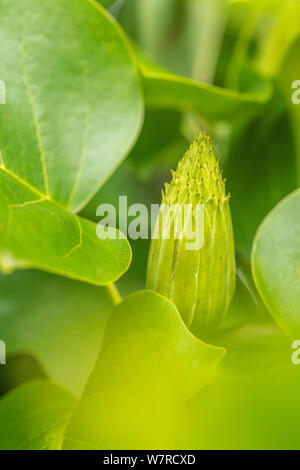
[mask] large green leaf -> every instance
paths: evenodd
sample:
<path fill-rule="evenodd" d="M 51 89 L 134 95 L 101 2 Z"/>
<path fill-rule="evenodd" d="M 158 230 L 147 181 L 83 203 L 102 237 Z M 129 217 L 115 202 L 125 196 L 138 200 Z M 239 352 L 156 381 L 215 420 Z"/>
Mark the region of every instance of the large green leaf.
<path fill-rule="evenodd" d="M 145 98 L 146 104 L 150 107 L 167 108 L 184 111 L 191 111 L 199 113 L 207 119 L 216 120 L 241 120 L 242 118 L 258 112 L 262 105 L 268 101 L 271 95 L 271 85 L 267 82 L 259 81 L 259 91 L 242 93 L 237 91 L 225 89 L 173 74 L 142 59 L 140 65 L 142 73 L 145 92 Z"/>
<path fill-rule="evenodd" d="M 108 325 L 102 348 L 98 360 L 79 405 L 75 412 L 67 429 L 63 448 L 84 448 L 88 449 L 107 448 L 159 448 L 172 445 L 172 437 L 170 433 L 176 413 L 183 403 L 201 388 L 212 374 L 224 354 L 224 350 L 203 343 L 194 337 L 187 329 L 173 304 L 163 297 L 151 291 L 141 291 L 130 296 L 115 308 Z"/>
<path fill-rule="evenodd" d="M 36 271 L 18 271 L 9 276 L 0 276 L 0 338 L 5 341 L 8 359 L 4 370 L 13 374 L 13 361 L 9 358 L 21 354 L 28 354 L 38 360 L 43 369 L 50 378 L 76 395 L 80 396 L 97 359 L 105 327 L 112 307 L 112 303 L 106 289 L 97 287 Z"/>
<path fill-rule="evenodd" d="M 76 401 L 70 394 L 56 385 L 46 381 L 36 381 L 19 387 L 3 397 L 0 401 L 0 450 L 39 450 L 43 449 L 54 450 L 60 449 L 64 430 Z"/>
<path fill-rule="evenodd" d="M 143 113 L 142 99 L 137 73 L 128 43 L 117 24 L 95 0 L 62 0 L 58 2 L 51 0 L 23 0 L 21 15 L 19 5 L 9 0 L 2 0 L 0 6 L 1 23 L 0 28 L 0 77 L 7 85 L 7 104 L 0 108 L 0 134 L 3 165 L 14 174 L 48 196 L 75 212 L 83 206 L 110 175 L 132 146 L 140 127 Z"/>
<path fill-rule="evenodd" d="M 142 101 L 134 61 L 123 33 L 102 7 L 92 0 L 63 0 L 56 5 L 50 0 L 25 0 L 22 5 L 25 14 L 20 15 L 18 4 L 5 0 L 0 5 L 1 24 L 0 29 L 0 76 L 7 88 L 7 104 L 0 107 L 0 201 L 0 263 L 5 270 L 28 265 L 96 284 L 108 283 L 119 277 L 128 267 L 130 260 L 130 250 L 125 240 L 97 240 L 95 225 L 67 212 L 65 208 L 75 212 L 82 207 L 125 156 L 136 137 L 142 118 Z"/>
<path fill-rule="evenodd" d="M 109 237 L 101 240 L 97 238 L 96 225 L 90 221 L 68 212 L 59 205 L 23 182 L 4 168 L 0 168 L 0 267 L 7 271 L 16 267 L 30 266 L 94 284 L 101 285 L 112 282 L 125 272 L 130 263 L 131 255 L 130 247 L 127 241 L 120 233 L 110 228 L 106 234 L 103 226 L 99 227 L 98 234 Z"/>
<path fill-rule="evenodd" d="M 258 289 L 263 300 L 274 318 L 283 330 L 293 337 L 299 338 L 300 332 L 300 216 L 300 190 L 297 190 L 282 201 L 270 212 L 261 225 L 258 231 L 253 245 L 252 260 L 253 275 Z"/>

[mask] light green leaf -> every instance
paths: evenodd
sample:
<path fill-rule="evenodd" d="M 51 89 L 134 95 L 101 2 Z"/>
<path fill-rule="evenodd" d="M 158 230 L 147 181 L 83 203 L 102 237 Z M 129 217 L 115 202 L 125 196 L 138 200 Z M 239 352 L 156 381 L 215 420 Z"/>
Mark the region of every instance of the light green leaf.
<path fill-rule="evenodd" d="M 214 86 L 173 74 L 149 63 L 148 61 L 142 60 L 140 64 L 143 77 L 146 104 L 150 107 L 166 108 L 184 111 L 191 111 L 199 113 L 208 119 L 215 120 L 233 120 L 248 116 L 258 111 L 270 98 L 272 90 L 270 83 L 261 81 L 260 86 L 260 92 L 248 92 L 243 93 Z"/>
<path fill-rule="evenodd" d="M 297 190 L 282 201 L 270 212 L 261 225 L 258 231 L 253 245 L 252 260 L 252 269 L 255 282 L 261 296 L 272 315 L 281 328 L 292 337 L 298 338 L 300 333 L 300 216 L 300 190 Z"/>
<path fill-rule="evenodd" d="M 5 272 L 17 267 L 30 266 L 94 284 L 101 285 L 112 282 L 125 272 L 130 264 L 131 254 L 130 246 L 124 237 L 113 229 L 108 229 L 108 233 L 104 233 L 105 228 L 101 225 L 101 233 L 110 237 L 106 239 L 98 239 L 96 232 L 96 225 L 90 221 L 68 212 L 62 207 L 34 189 L 4 168 L 0 166 L 0 266 Z"/>
<path fill-rule="evenodd" d="M 227 329 L 218 332 L 206 340 L 226 348 L 227 352 L 214 377 L 183 408 L 177 419 L 176 447 L 192 449 L 274 449 L 299 448 L 297 425 L 300 415 L 299 402 L 300 368 L 292 363 L 292 355 L 294 351 L 291 346 L 291 341 L 275 323 L 264 307 L 238 286 L 231 312 L 232 319 Z"/>
<path fill-rule="evenodd" d="M 177 428 L 178 432 L 176 442 L 177 448 L 184 449 L 225 450 L 229 449 L 234 450 L 299 450 L 299 436 L 298 425 L 300 417 L 299 398 L 300 376 L 299 366 L 291 365 L 291 350 L 289 346 L 278 348 L 278 337 L 269 330 L 266 335 L 266 347 L 257 351 L 255 339 L 259 336 L 263 339 L 263 331 L 253 328 L 251 338 L 248 331 L 243 332 L 245 345 L 248 349 L 247 357 L 242 355 L 238 364 L 239 370 L 245 372 L 239 377 L 233 377 L 227 374 L 220 374 L 214 378 L 202 389 L 194 400 L 190 401 L 177 421 Z M 245 361 L 250 359 L 252 354 L 251 362 L 260 361 L 265 365 L 269 363 L 271 367 L 267 370 L 263 367 L 259 373 L 248 374 L 248 365 Z M 286 368 L 279 368 L 276 361 L 284 356 L 286 362 Z M 234 360 L 238 361 L 239 348 L 234 354 Z M 268 349 L 273 352 L 268 354 Z M 272 353 L 277 349 L 277 354 Z"/>
<path fill-rule="evenodd" d="M 15 389 L 3 397 L 0 401 L 0 450 L 39 450 L 44 449 L 53 450 L 57 450 L 61 448 L 62 436 L 72 410 L 76 403 L 75 399 L 67 392 L 56 385 L 46 381 L 37 381 L 26 384 Z"/>
<path fill-rule="evenodd" d="M 13 363 L 9 357 L 27 353 L 38 360 L 43 369 L 50 378 L 77 396 L 80 396 L 97 359 L 106 324 L 112 307 L 112 303 L 106 289 L 97 287 L 36 271 L 18 271 L 10 276 L 0 276 L 0 337 L 6 344 L 8 358 L 5 370 L 12 374 Z"/>
<path fill-rule="evenodd" d="M 141 291 L 130 296 L 115 308 L 108 325 L 102 348 L 97 363 L 88 383 L 81 401 L 72 418 L 65 435 L 64 448 L 84 448 L 88 449 L 107 448 L 160 448 L 172 445 L 172 438 L 170 432 L 175 414 L 185 401 L 198 391 L 213 374 L 217 365 L 224 355 L 224 350 L 203 343 L 194 337 L 187 329 L 174 305 L 162 296 L 150 291 Z"/>
<path fill-rule="evenodd" d="M 7 104 L 0 107 L 0 130 L 2 163 L 8 170 L 40 191 L 74 212 L 82 208 L 118 165 L 130 149 L 140 128 L 143 114 L 143 105 L 135 63 L 128 42 L 118 25 L 95 0 L 62 0 L 58 2 L 51 0 L 23 0 L 21 15 L 19 5 L 9 0 L 2 0 L 0 7 L 1 24 L 0 29 L 0 77 L 6 84 Z"/>

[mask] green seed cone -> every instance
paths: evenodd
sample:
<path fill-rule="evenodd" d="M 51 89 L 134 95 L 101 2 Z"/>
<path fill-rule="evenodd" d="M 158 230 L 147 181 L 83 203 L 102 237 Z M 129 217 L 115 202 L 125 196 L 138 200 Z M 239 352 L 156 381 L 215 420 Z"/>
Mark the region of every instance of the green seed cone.
<path fill-rule="evenodd" d="M 211 140 L 206 133 L 201 132 L 180 161 L 170 184 L 166 184 L 159 215 L 150 248 L 147 275 L 147 288 L 157 291 L 174 302 L 187 326 L 195 335 L 199 336 L 215 328 L 227 311 L 233 295 L 235 286 L 235 263 L 233 231 L 229 204 L 230 196 L 225 193 L 225 182 L 215 156 Z M 182 226 L 179 222 L 178 207 L 181 207 L 181 214 L 185 214 L 183 207 L 189 203 L 191 220 L 184 216 Z M 203 244 L 196 249 L 188 249 L 187 243 L 203 239 Z M 197 233 L 192 240 L 186 224 L 187 219 L 192 221 L 192 230 Z M 167 240 L 163 222 L 169 222 L 170 236 Z M 198 216 L 197 208 L 200 204 L 202 219 Z M 169 217 L 167 221 L 166 207 L 170 208 Z M 176 207 L 178 211 L 170 209 Z"/>

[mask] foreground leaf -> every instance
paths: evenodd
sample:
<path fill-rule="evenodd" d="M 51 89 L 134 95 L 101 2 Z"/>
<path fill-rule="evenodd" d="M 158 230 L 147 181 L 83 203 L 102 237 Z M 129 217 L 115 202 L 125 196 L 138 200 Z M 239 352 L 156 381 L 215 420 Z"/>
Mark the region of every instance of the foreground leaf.
<path fill-rule="evenodd" d="M 84 448 L 88 449 L 107 448 L 161 448 L 161 446 L 172 446 L 172 437 L 170 429 L 176 413 L 185 401 L 200 389 L 213 373 L 218 363 L 224 355 L 223 349 L 207 345 L 196 339 L 186 328 L 173 304 L 163 297 L 151 291 L 142 291 L 130 296 L 115 308 L 108 325 L 102 349 L 95 368 L 90 378 L 81 401 L 72 418 L 65 435 L 64 448 Z"/>
<path fill-rule="evenodd" d="M 299 450 L 299 442 L 298 425 L 300 417 L 299 400 L 299 393 L 300 381 L 299 366 L 288 365 L 283 369 L 276 368 L 276 357 L 270 356 L 263 359 L 263 363 L 268 361 L 274 366 L 274 370 L 262 370 L 261 373 L 248 375 L 247 372 L 239 377 L 233 377 L 229 375 L 219 375 L 211 381 L 202 389 L 194 400 L 187 405 L 177 423 L 178 433 L 176 443 L 178 448 L 198 449 L 233 450 L 279 450 L 288 449 Z M 255 341 L 249 347 L 249 359 L 253 350 L 255 351 Z M 247 364 L 239 363 L 240 370 L 247 370 Z M 287 348 L 286 360 L 290 361 Z M 272 350 L 272 345 L 268 342 L 268 347 Z M 255 360 L 260 360 L 258 355 Z M 261 335 L 261 331 L 256 332 Z"/>
<path fill-rule="evenodd" d="M 131 255 L 130 247 L 126 239 L 120 234 L 120 239 L 112 239 L 118 235 L 114 229 L 109 229 L 107 234 L 110 238 L 99 240 L 96 233 L 96 225 L 88 220 L 69 213 L 62 207 L 41 194 L 10 173 L 3 165 L 0 170 L 0 266 L 5 271 L 18 267 L 30 266 L 94 284 L 101 285 L 112 282 L 125 272 L 130 263 Z"/>
<path fill-rule="evenodd" d="M 292 337 L 299 338 L 300 332 L 300 220 L 300 190 L 297 190 L 282 201 L 269 213 L 257 232 L 253 247 L 252 258 L 252 265 L 253 275 L 259 292 L 263 300 L 276 321 L 283 330 Z"/>
<path fill-rule="evenodd" d="M 143 114 L 143 106 L 137 74 L 128 43 L 117 24 L 95 0 L 61 0 L 57 2 L 50 0 L 23 0 L 21 15 L 19 5 L 9 0 L 2 0 L 0 6 L 0 15 L 2 19 L 0 27 L 0 76 L 7 86 L 7 104 L 0 108 L 0 133 L 3 164 L 14 174 L 74 212 L 82 208 L 99 187 L 103 184 L 130 149 L 139 131 Z"/>
<path fill-rule="evenodd" d="M 3 397 L 0 401 L 0 450 L 21 450 L 60 449 L 62 440 L 62 435 L 76 401 L 70 394 L 56 385 L 46 381 L 37 381 L 19 387 Z"/>
<path fill-rule="evenodd" d="M 11 375 L 13 371 L 13 363 L 10 356 L 26 354 L 36 358 L 48 376 L 57 383 L 70 391 L 77 396 L 80 396 L 97 359 L 106 324 L 112 307 L 112 303 L 105 288 L 101 288 L 77 282 L 38 271 L 18 271 L 9 276 L 0 276 L 0 337 L 6 344 L 8 359 L 4 370 Z M 23 370 L 25 375 L 29 371 Z"/>

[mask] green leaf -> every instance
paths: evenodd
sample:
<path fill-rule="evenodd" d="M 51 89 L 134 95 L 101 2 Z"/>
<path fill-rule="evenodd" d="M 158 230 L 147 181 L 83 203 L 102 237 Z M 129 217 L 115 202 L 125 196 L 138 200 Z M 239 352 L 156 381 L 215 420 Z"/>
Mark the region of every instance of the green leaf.
<path fill-rule="evenodd" d="M 291 341 L 274 322 L 272 318 L 260 302 L 256 302 L 250 293 L 240 289 L 239 283 L 235 298 L 231 306 L 232 321 L 228 324 L 228 328 L 213 335 L 205 340 L 226 348 L 227 352 L 225 358 L 220 364 L 214 377 L 186 404 L 177 418 L 177 426 L 176 447 L 192 449 L 274 449 L 299 448 L 299 441 L 297 431 L 297 424 L 299 420 L 299 400 L 300 368 L 292 363 L 292 355 L 294 351 L 291 346 Z"/>
<path fill-rule="evenodd" d="M 15 176 L 7 169 L 0 166 L 0 265 L 5 272 L 17 267 L 30 266 L 94 284 L 101 285 L 112 282 L 125 272 L 130 264 L 131 256 L 130 246 L 124 237 L 113 229 L 108 229 L 108 233 L 104 233 L 104 226 L 99 227 L 98 234 L 111 237 L 106 239 L 98 239 L 95 224 L 85 219 L 72 214 Z"/>
<path fill-rule="evenodd" d="M 144 50 L 160 64 L 176 73 L 208 82 L 212 81 L 216 62 L 228 12 L 228 4 L 222 0 L 190 0 L 186 1 L 170 0 L 142 0 L 131 0 L 124 6 L 121 20 L 126 30 L 134 22 L 134 31 L 129 31 L 131 37 L 137 37 L 138 42 Z"/>
<path fill-rule="evenodd" d="M 255 282 L 259 292 L 264 302 L 278 324 L 286 333 L 293 337 L 298 338 L 300 333 L 300 317 L 299 313 L 300 297 L 300 220 L 299 216 L 300 210 L 300 190 L 297 190 L 282 201 L 270 212 L 261 225 L 258 231 L 253 245 L 252 258 L 252 269 Z"/>
<path fill-rule="evenodd" d="M 60 449 L 64 430 L 76 401 L 70 394 L 56 385 L 46 381 L 37 381 L 26 384 L 15 389 L 3 397 L 0 401 L 0 450 L 39 450 L 43 449 L 54 450 Z"/>
<path fill-rule="evenodd" d="M 238 366 L 240 371 L 246 371 L 239 378 L 228 374 L 220 374 L 214 378 L 202 389 L 194 400 L 190 401 L 177 421 L 177 428 L 178 432 L 176 442 L 177 448 L 190 449 L 218 450 L 222 449 L 243 450 L 266 450 L 299 449 L 299 440 L 298 425 L 300 417 L 299 400 L 299 394 L 300 380 L 299 367 L 291 364 L 291 357 L 292 351 L 289 346 L 277 348 L 278 336 L 270 331 L 265 335 L 267 348 L 258 350 L 255 343 L 255 335 L 259 335 L 263 341 L 263 330 L 253 330 L 253 336 L 247 338 L 248 331 L 241 332 L 244 336 L 245 346 L 248 340 L 248 357 L 242 356 Z M 252 358 L 251 362 L 260 361 L 263 353 L 262 363 L 269 364 L 274 368 L 267 370 L 263 368 L 260 373 L 248 374 L 248 365 L 244 360 Z M 286 362 L 286 368 L 278 368 L 276 361 L 284 355 Z M 268 347 L 272 351 L 278 349 L 277 354 L 268 354 Z M 236 361 L 240 351 L 237 349 L 235 355 Z"/>
<path fill-rule="evenodd" d="M 19 178 L 74 212 L 82 208 L 110 175 L 129 151 L 139 131 L 143 115 L 143 105 L 135 63 L 127 40 L 118 25 L 95 0 L 63 0 L 55 3 L 51 0 L 23 0 L 21 15 L 18 4 L 9 0 L 2 0 L 0 7 L 1 24 L 0 29 L 0 77 L 6 84 L 8 104 L 1 106 L 0 119 L 0 129 L 2 164 Z"/>
<path fill-rule="evenodd" d="M 70 391 L 77 396 L 80 396 L 96 361 L 107 321 L 112 307 L 112 303 L 106 289 L 97 287 L 36 271 L 19 271 L 9 276 L 0 276 L 0 337 L 6 344 L 8 359 L 5 367 L 9 372 L 12 365 L 11 356 L 25 353 L 36 358 L 48 376 L 57 383 Z"/>
<path fill-rule="evenodd" d="M 224 173 L 228 181 L 228 188 L 232 195 L 231 204 L 231 209 L 235 234 L 235 241 L 238 252 L 246 259 L 250 258 L 252 245 L 255 234 L 261 222 L 268 213 L 280 200 L 298 187 L 297 180 L 297 166 L 295 142 L 291 122 L 287 113 L 283 108 L 282 101 L 277 95 L 268 106 L 263 114 L 249 123 L 244 129 L 235 131 L 230 147 L 228 159 L 225 166 Z"/>
<path fill-rule="evenodd" d="M 215 86 L 203 83 L 177 75 L 173 74 L 142 59 L 140 63 L 145 92 L 145 99 L 146 103 L 149 107 L 160 108 L 166 108 L 183 111 L 191 111 L 199 113 L 208 119 L 215 120 L 238 120 L 259 111 L 262 106 L 270 99 L 272 88 L 269 82 L 262 81 L 260 85 L 260 92 L 248 92 L 242 93 L 237 91 L 225 89 Z"/>
<path fill-rule="evenodd" d="M 138 140 L 128 158 L 130 164 L 144 180 L 148 180 L 149 176 L 156 174 L 160 171 L 162 166 L 169 171 L 170 167 L 176 166 L 179 156 L 182 155 L 188 146 L 188 142 L 183 136 L 180 131 L 182 117 L 180 113 L 172 110 L 156 109 L 147 109 L 145 116 L 144 125 Z"/>
<path fill-rule="evenodd" d="M 117 1 L 115 0 L 97 0 L 98 2 L 99 3 L 104 7 L 108 9 L 110 7 Z"/>
<path fill-rule="evenodd" d="M 115 308 L 108 325 L 102 348 L 97 363 L 88 383 L 81 401 L 72 418 L 65 435 L 64 448 L 84 448 L 88 449 L 107 448 L 162 448 L 161 446 L 171 445 L 169 426 L 181 405 L 200 389 L 214 372 L 217 365 L 224 355 L 224 350 L 203 343 L 194 337 L 186 328 L 173 304 L 163 297 L 151 291 L 141 291 L 130 296 Z"/>
<path fill-rule="evenodd" d="M 297 40 L 292 45 L 283 63 L 278 79 L 279 84 L 292 120 L 294 137 L 297 144 L 298 171 L 297 172 L 298 182 L 300 185 L 300 134 L 299 130 L 300 126 L 300 96 L 298 79 L 299 81 L 299 66 L 300 44 L 300 35 Z"/>

